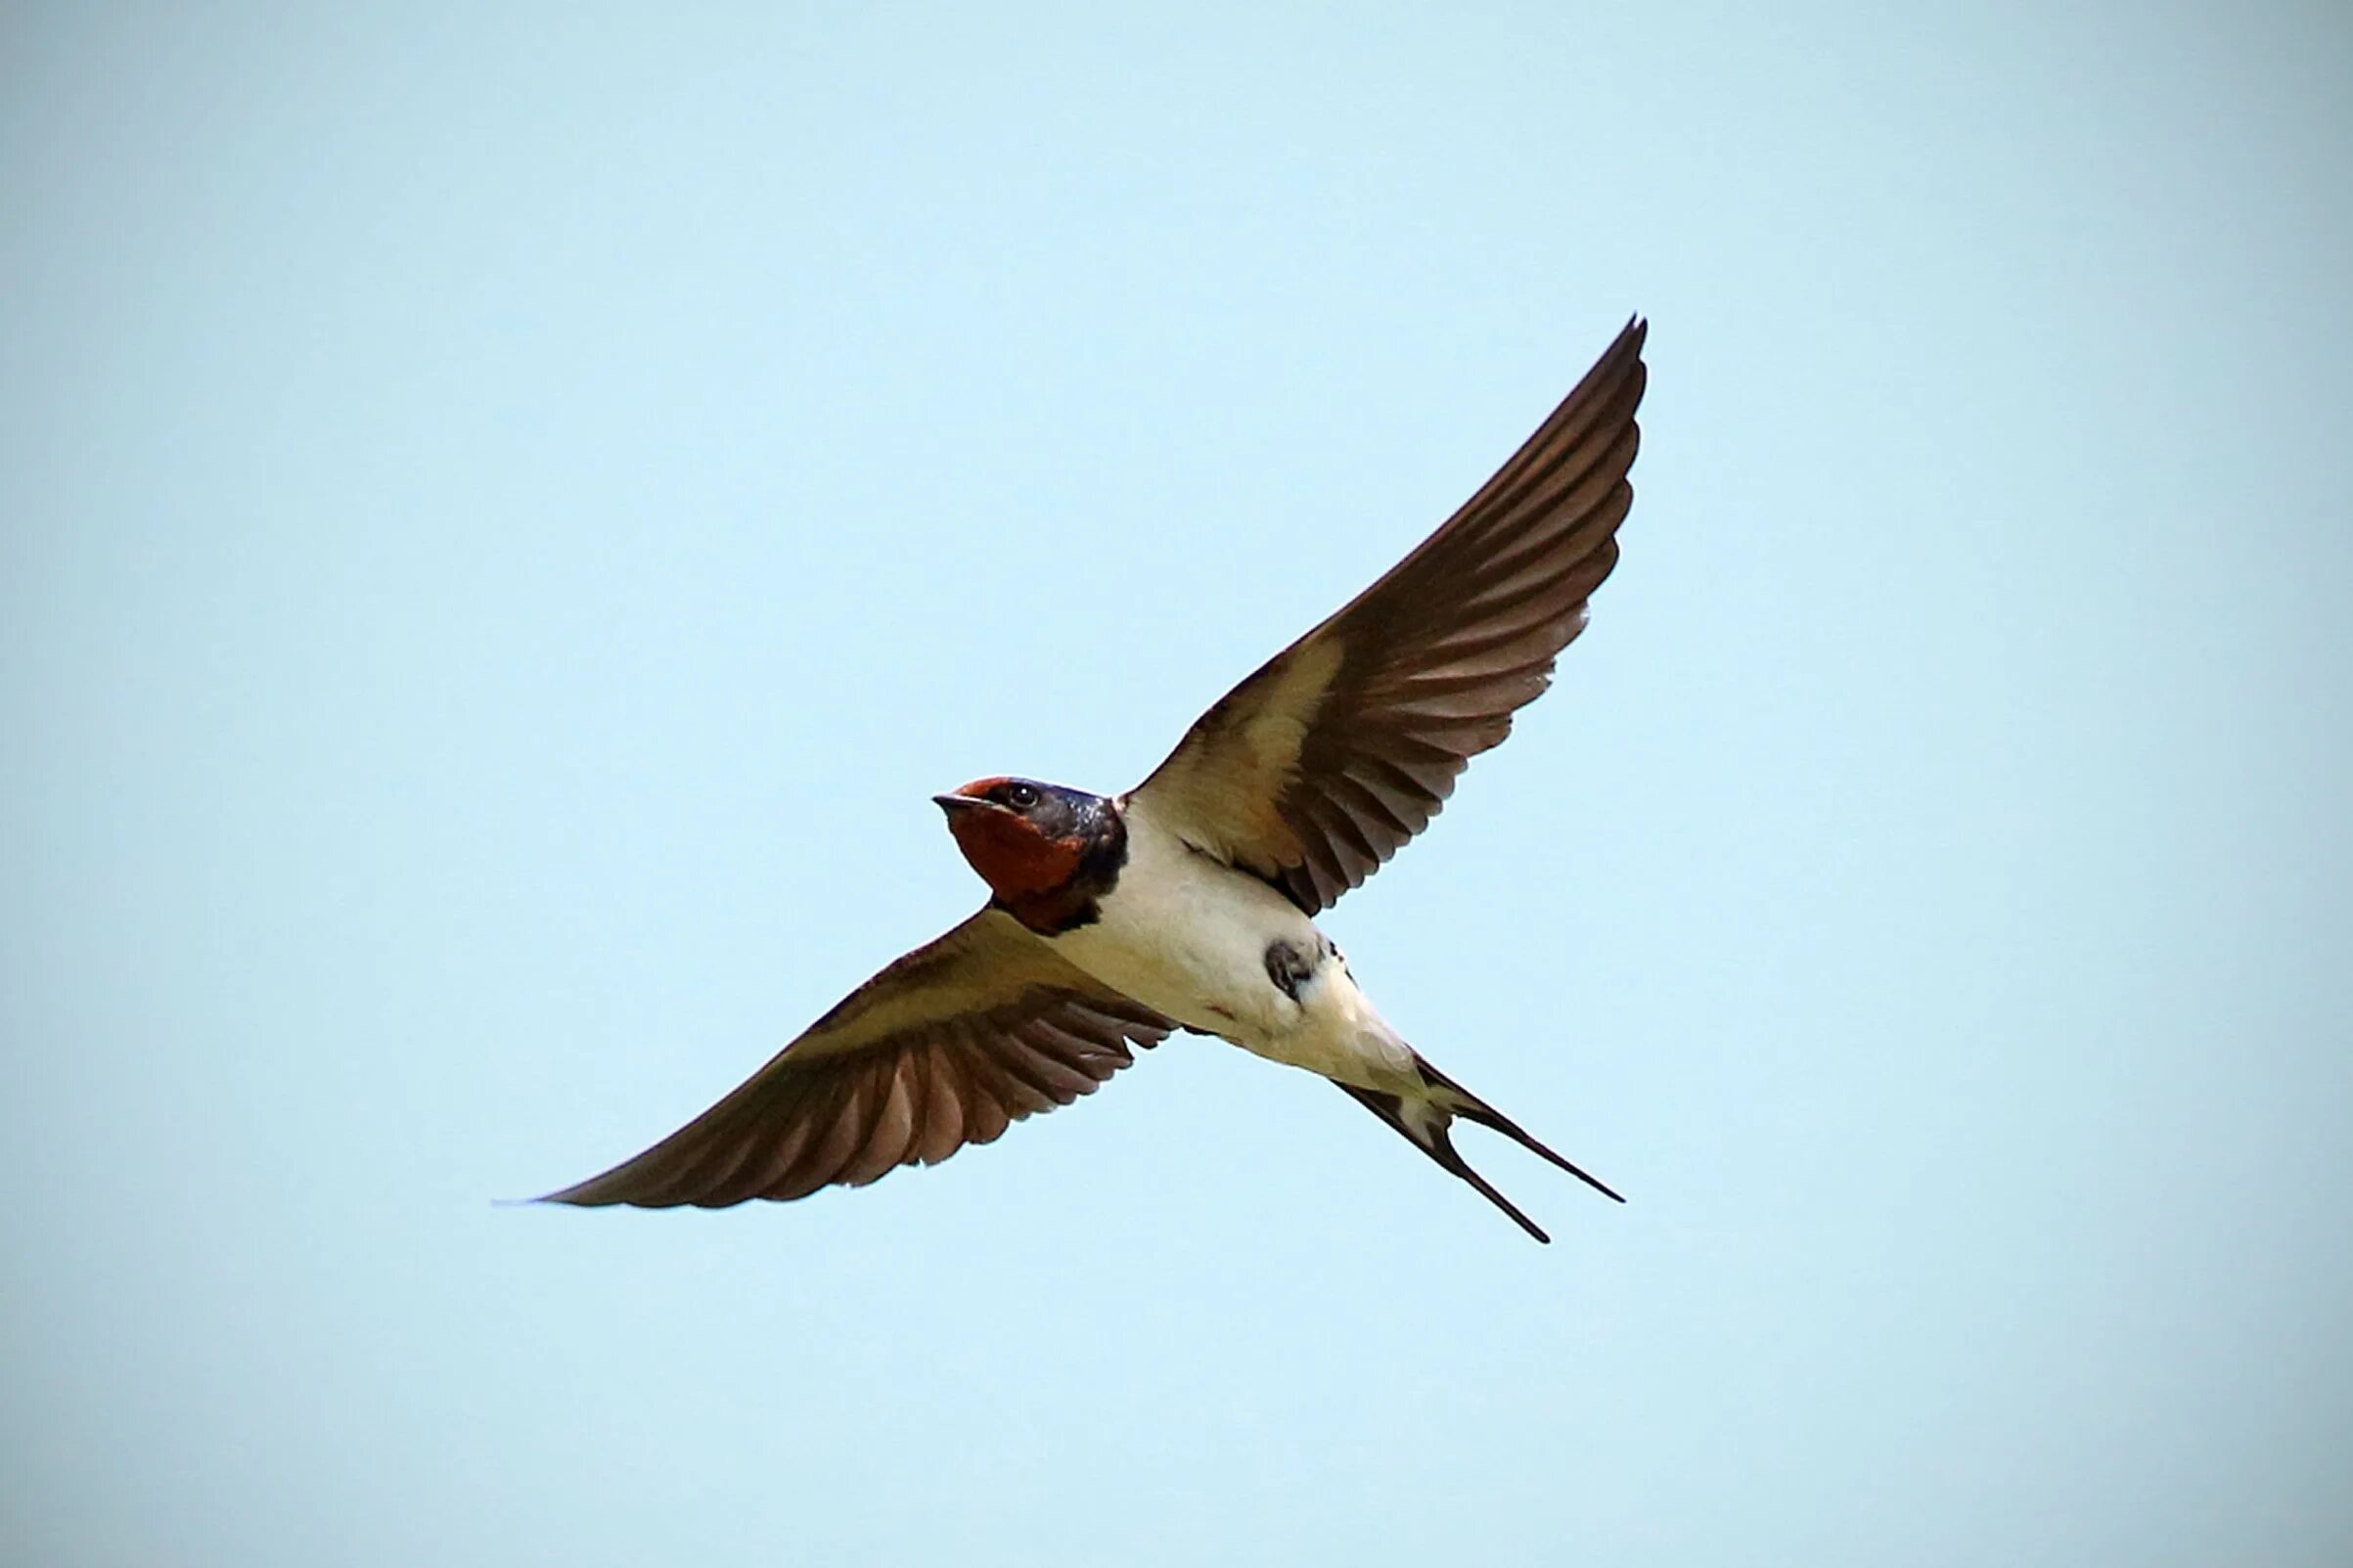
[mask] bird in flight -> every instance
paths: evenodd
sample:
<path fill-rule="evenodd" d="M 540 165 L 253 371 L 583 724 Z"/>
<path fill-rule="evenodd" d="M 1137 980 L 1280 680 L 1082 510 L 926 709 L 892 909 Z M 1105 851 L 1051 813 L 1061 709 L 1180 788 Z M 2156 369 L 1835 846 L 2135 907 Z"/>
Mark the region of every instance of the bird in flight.
<path fill-rule="evenodd" d="M 724 1207 L 751 1199 L 794 1200 L 829 1185 L 857 1186 L 998 1138 L 1012 1122 L 1072 1102 L 1178 1029 L 1205 1034 L 1327 1078 L 1542 1242 L 1550 1237 L 1462 1159 L 1449 1133 L 1457 1118 L 1501 1133 L 1617 1201 L 1620 1196 L 1430 1064 L 1380 1017 L 1313 918 L 1367 878 L 1439 811 L 1471 758 L 1503 740 L 1516 711 L 1548 688 L 1556 656 L 1586 626 L 1589 597 L 1617 560 L 1616 530 L 1630 508 L 1647 325 L 1637 317 L 1530 438 L 1470 501 L 1384 576 L 1217 700 L 1141 785 L 1114 797 L 1017 777 L 985 777 L 935 798 L 958 847 L 991 893 L 977 914 L 876 973 L 708 1111 L 636 1157 L 544 1199 L 565 1204 Z"/>

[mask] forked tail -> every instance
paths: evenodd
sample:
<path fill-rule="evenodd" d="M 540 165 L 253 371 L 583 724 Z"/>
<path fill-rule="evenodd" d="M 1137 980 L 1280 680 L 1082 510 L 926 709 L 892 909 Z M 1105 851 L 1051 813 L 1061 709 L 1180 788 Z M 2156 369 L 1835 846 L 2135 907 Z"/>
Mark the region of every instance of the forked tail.
<path fill-rule="evenodd" d="M 1471 1186 L 1538 1241 L 1549 1243 L 1550 1236 L 1465 1162 L 1452 1143 L 1449 1129 L 1455 1116 L 1503 1134 L 1619 1203 L 1626 1201 L 1621 1195 L 1525 1132 L 1516 1123 L 1434 1068 L 1417 1053 L 1413 1058 L 1427 1090 L 1426 1097 L 1412 1097 L 1340 1083 L 1340 1087 L 1445 1170 Z"/>

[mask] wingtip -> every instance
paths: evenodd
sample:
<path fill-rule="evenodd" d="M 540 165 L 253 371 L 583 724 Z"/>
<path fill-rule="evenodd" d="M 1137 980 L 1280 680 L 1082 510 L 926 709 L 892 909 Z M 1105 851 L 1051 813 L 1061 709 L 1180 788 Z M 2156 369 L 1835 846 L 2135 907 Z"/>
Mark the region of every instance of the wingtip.
<path fill-rule="evenodd" d="M 571 1205 L 566 1194 L 570 1188 L 565 1188 L 529 1196 L 497 1198 L 491 1200 L 494 1207 L 503 1208 L 534 1207 L 555 1204 Z"/>
<path fill-rule="evenodd" d="M 592 1178 L 529 1197 L 495 1200 L 501 1207 L 525 1207 L 548 1206 L 586 1207 L 606 1206 L 626 1200 L 595 1193 L 595 1189 L 614 1173 L 610 1171 Z"/>

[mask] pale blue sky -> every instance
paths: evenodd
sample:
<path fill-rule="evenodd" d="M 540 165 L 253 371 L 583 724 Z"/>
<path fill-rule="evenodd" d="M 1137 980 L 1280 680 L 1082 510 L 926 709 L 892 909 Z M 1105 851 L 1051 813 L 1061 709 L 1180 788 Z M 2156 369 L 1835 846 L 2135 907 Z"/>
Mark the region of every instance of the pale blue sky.
<path fill-rule="evenodd" d="M 2341 1564 L 2353 1550 L 2353 851 L 2347 585 L 2353 582 L 2353 27 L 2317 5 L 2244 8 L 1528 7 L 1182 11 L 1122 22 L 1088 8 L 11 8 L 0 27 L 0 673 L 6 869 L 0 907 L 0 1559 L 44 1564 Z M 1124 787 L 1232 681 L 1382 569 L 1504 458 L 1635 309 L 1652 318 L 1651 393 L 1625 558 L 1556 687 L 1432 830 L 1328 922 L 1389 1017 L 1438 1062 L 1631 1196 L 1624 1209 L 1478 1134 L 1471 1153 L 1558 1238 L 1541 1249 L 1330 1089 L 1204 1040 L 1173 1041 L 1087 1103 L 871 1189 L 704 1216 L 493 1207 L 602 1168 L 703 1106 L 867 972 L 977 902 L 928 794 L 982 772 Z"/>

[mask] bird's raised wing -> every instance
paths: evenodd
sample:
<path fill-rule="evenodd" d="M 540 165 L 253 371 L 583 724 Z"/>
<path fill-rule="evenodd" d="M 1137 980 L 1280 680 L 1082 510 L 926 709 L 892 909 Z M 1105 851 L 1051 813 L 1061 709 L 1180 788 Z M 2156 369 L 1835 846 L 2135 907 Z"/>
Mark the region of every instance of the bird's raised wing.
<path fill-rule="evenodd" d="M 858 988 L 724 1099 L 658 1144 L 601 1175 L 548 1195 L 543 1201 L 584 1205 L 724 1207 L 753 1198 L 796 1199 L 830 1184 L 864 1185 L 901 1164 L 940 1162 L 965 1144 L 991 1142 L 1014 1121 L 1069 1103 L 1132 1061 L 1130 1044 L 1153 1047 L 1177 1027 L 1171 1021 L 1092 980 L 1000 910 L 985 909 L 934 941 L 900 958 Z"/>
<path fill-rule="evenodd" d="M 1645 323 L 1637 318 L 1511 460 L 1455 515 L 1378 582 L 1215 702 L 1131 798 L 1196 847 L 1269 880 L 1311 916 L 1360 884 L 1437 813 L 1471 758 L 1504 739 L 1516 711 L 1547 689 L 1556 656 L 1586 625 L 1588 597 L 1618 558 L 1614 535 L 1632 501 L 1628 474 L 1640 441 L 1635 417 L 1645 386 Z"/>

